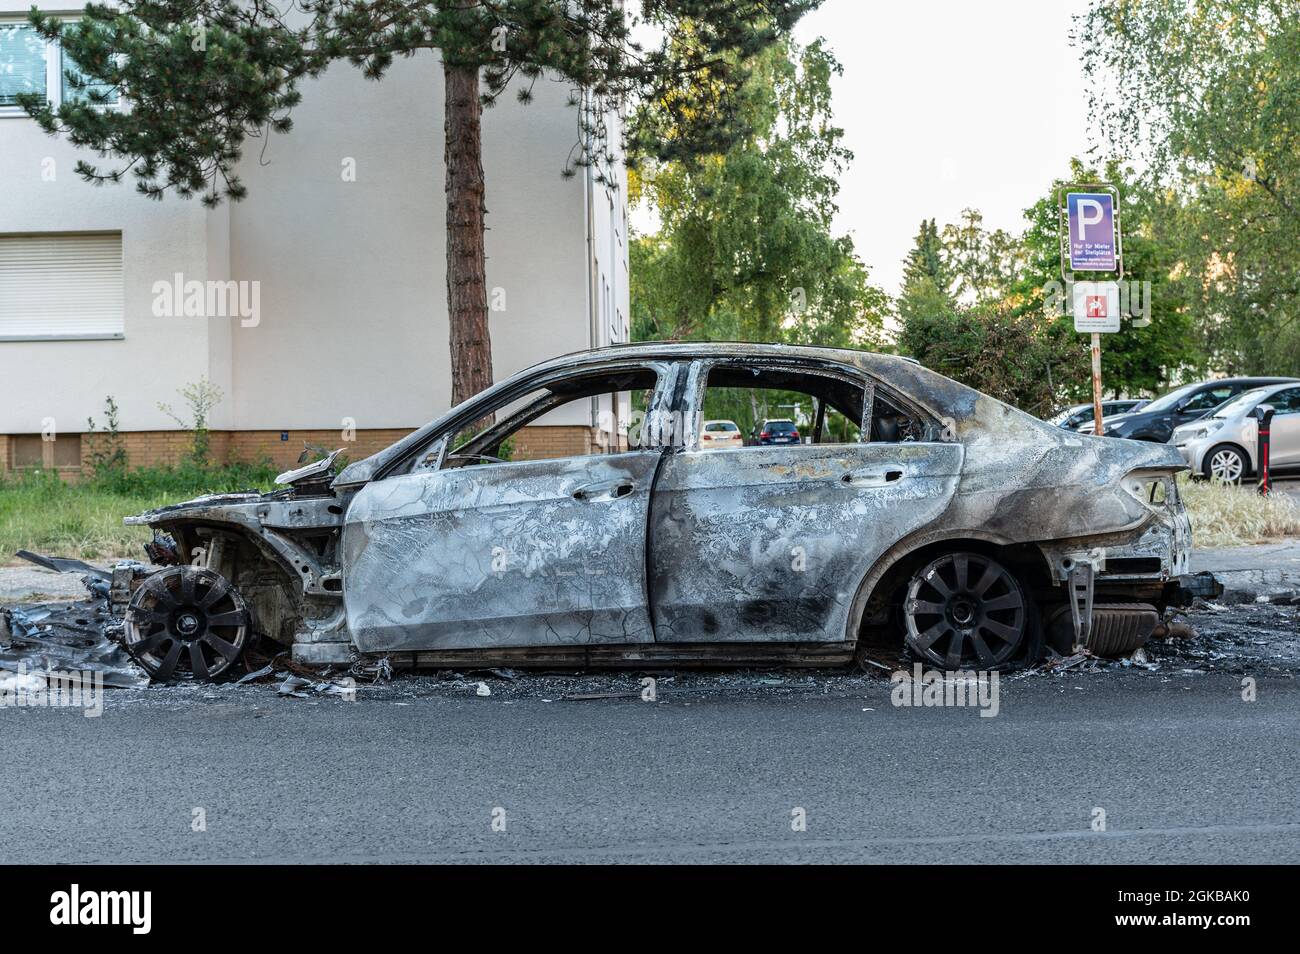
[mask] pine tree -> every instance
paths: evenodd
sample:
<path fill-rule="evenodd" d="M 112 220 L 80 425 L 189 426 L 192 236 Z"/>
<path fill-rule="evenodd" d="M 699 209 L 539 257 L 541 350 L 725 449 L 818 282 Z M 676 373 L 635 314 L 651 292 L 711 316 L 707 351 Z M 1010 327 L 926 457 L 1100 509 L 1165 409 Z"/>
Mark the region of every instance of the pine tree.
<path fill-rule="evenodd" d="M 904 287 L 915 285 L 922 277 L 928 278 L 935 288 L 947 294 L 951 283 L 943 259 L 944 247 L 935 218 L 921 221 L 913 249 L 909 251 L 904 263 Z"/>

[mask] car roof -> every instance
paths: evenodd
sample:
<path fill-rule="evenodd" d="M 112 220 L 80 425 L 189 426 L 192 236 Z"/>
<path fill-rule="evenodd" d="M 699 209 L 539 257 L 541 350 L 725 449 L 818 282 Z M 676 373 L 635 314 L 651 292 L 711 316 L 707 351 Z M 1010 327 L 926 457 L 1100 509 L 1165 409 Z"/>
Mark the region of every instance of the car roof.
<path fill-rule="evenodd" d="M 1264 385 L 1294 383 L 1300 382 L 1299 378 L 1278 376 L 1268 377 L 1258 377 L 1247 376 L 1218 379 L 1202 382 L 1194 387 L 1208 389 L 1228 384 L 1240 384 L 1260 386 Z"/>

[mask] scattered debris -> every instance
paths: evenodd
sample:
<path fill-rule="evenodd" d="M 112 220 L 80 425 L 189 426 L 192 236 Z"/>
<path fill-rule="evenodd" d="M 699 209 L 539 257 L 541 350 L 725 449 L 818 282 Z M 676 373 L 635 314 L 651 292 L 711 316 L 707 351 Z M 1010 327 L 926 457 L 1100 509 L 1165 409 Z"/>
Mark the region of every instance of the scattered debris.
<path fill-rule="evenodd" d="M 98 577 L 88 576 L 86 580 L 90 597 L 76 602 L 26 604 L 0 610 L 0 669 L 17 672 L 21 667 L 30 672 L 42 670 L 102 673 L 103 685 L 120 688 L 141 688 L 149 684 L 149 677 L 119 642 L 122 621 L 110 611 L 107 592 Z"/>

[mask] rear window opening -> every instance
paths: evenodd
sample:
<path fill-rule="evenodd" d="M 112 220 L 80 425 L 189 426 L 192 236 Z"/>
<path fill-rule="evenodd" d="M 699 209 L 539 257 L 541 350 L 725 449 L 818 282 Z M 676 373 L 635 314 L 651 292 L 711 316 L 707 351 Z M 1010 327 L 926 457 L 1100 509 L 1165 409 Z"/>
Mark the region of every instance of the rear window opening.
<path fill-rule="evenodd" d="M 879 387 L 868 388 L 864 383 L 854 380 L 848 373 L 822 372 L 785 367 L 756 367 L 722 362 L 708 371 L 701 414 L 704 420 L 724 419 L 735 422 L 747 446 L 787 440 L 797 434 L 798 443 L 829 444 L 871 442 L 899 442 L 937 439 L 938 428 Z M 867 435 L 863 433 L 864 411 L 870 407 Z"/>

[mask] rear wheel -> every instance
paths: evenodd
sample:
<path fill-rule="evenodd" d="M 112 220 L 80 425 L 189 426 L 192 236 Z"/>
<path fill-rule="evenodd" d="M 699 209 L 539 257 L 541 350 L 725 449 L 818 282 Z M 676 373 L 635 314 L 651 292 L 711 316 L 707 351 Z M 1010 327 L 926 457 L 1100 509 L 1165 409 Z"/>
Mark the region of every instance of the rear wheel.
<path fill-rule="evenodd" d="M 166 569 L 147 578 L 133 596 L 127 610 L 124 630 L 127 649 L 155 680 L 162 682 L 177 680 L 213 681 L 225 674 L 242 655 L 250 634 L 250 615 L 242 598 L 224 577 L 211 570 L 183 565 Z"/>
<path fill-rule="evenodd" d="M 903 608 L 907 646 L 921 659 L 944 669 L 1000 670 L 1035 661 L 1042 644 L 1032 599 L 1015 574 L 992 557 L 977 552 L 958 552 L 942 555 L 923 566 L 911 576 Z"/>

